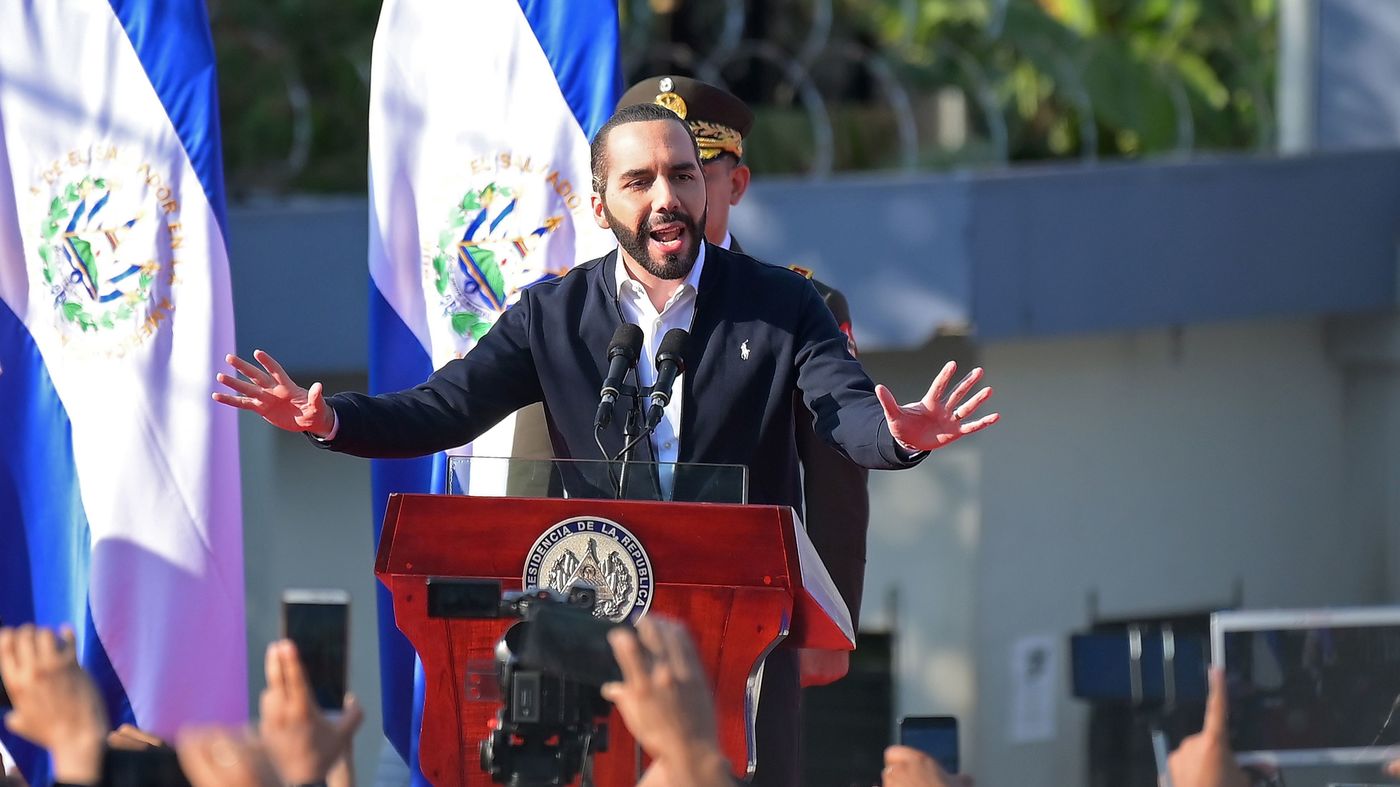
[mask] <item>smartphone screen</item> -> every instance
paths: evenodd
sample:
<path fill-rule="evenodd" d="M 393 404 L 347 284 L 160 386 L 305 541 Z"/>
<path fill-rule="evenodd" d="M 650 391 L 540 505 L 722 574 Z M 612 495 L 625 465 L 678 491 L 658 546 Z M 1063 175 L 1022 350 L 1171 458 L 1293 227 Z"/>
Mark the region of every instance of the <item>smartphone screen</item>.
<path fill-rule="evenodd" d="M 933 758 L 947 774 L 957 774 L 959 770 L 959 740 L 956 716 L 911 716 L 900 720 L 900 744 L 923 752 Z"/>
<path fill-rule="evenodd" d="M 183 773 L 175 750 L 167 747 L 140 750 L 108 749 L 104 759 L 102 783 L 105 787 L 190 787 L 190 783 Z"/>
<path fill-rule="evenodd" d="M 287 590 L 283 596 L 283 635 L 295 643 L 305 673 L 319 708 L 337 711 L 342 709 L 348 681 L 348 649 L 349 595 L 342 590 Z"/>

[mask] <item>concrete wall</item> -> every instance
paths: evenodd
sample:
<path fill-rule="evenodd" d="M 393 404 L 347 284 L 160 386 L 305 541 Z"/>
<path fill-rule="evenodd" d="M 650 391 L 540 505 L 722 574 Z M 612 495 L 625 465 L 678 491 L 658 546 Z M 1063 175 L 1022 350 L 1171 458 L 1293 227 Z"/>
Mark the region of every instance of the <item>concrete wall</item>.
<path fill-rule="evenodd" d="M 970 440 L 937 452 L 916 468 L 897 472 L 870 473 L 871 522 L 862 626 L 868 629 L 895 629 L 896 715 L 956 715 L 960 720 L 964 757 L 971 750 L 965 742 L 975 738 L 977 708 L 974 599 L 982 522 L 982 451 L 977 441 Z M 902 402 L 921 398 L 936 371 L 948 360 L 955 360 L 963 370 L 970 370 L 978 361 L 965 341 L 936 341 L 914 352 L 863 353 L 862 360 L 872 377 L 888 386 Z"/>
<path fill-rule="evenodd" d="M 256 716 L 259 693 L 264 685 L 264 653 L 267 643 L 280 636 L 280 601 L 283 588 L 343 588 L 351 594 L 351 622 L 350 687 L 366 709 L 366 719 L 355 741 L 356 766 L 363 784 L 371 784 L 382 739 L 381 731 L 376 623 L 368 462 L 312 448 L 304 437 L 275 430 L 255 415 L 240 414 L 248 628 L 250 707 Z M 329 382 L 336 387 L 355 385 L 350 380 Z"/>
<path fill-rule="evenodd" d="M 1065 670 L 1061 668 L 1056 741 L 1015 746 L 1008 741 L 1010 647 L 1020 636 L 1048 634 L 1063 646 L 1067 634 L 1087 624 L 1087 593 L 1098 592 L 1104 617 L 1227 606 L 1239 581 L 1246 608 L 1378 603 L 1386 598 L 1385 531 L 1374 521 L 1348 516 L 1350 445 L 1345 413 L 1350 397 L 1340 368 L 1329 355 L 1321 319 L 1202 326 L 1099 337 L 993 343 L 981 348 L 1005 420 L 978 442 L 980 530 L 972 588 L 977 719 L 967 750 L 980 784 L 1069 785 L 1085 783 L 1087 707 L 1070 699 Z"/>

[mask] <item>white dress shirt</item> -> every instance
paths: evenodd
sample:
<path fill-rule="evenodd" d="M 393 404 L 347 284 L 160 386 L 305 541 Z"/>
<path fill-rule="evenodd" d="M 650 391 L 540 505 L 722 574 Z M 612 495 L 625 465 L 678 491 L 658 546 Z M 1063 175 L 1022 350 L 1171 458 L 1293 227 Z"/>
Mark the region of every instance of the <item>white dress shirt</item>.
<path fill-rule="evenodd" d="M 642 285 L 629 274 L 619 248 L 615 274 L 617 299 L 624 319 L 639 326 L 643 334 L 643 346 L 637 369 L 640 386 L 644 388 L 656 383 L 655 356 L 662 337 L 673 328 L 691 329 L 695 312 L 697 291 L 705 259 L 705 244 L 702 240 L 695 263 L 690 272 L 658 313 Z M 669 404 L 650 439 L 657 462 L 673 463 L 678 460 L 683 399 L 683 375 L 676 377 Z M 669 499 L 673 486 L 672 473 L 663 469 L 660 479 L 664 496 Z"/>

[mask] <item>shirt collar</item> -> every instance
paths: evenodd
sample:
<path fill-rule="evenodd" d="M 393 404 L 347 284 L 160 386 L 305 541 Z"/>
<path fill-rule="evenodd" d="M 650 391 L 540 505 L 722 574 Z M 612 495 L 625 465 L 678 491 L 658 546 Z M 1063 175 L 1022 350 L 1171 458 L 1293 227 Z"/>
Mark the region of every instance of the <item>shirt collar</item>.
<path fill-rule="evenodd" d="M 732 244 L 732 234 L 726 231 L 725 237 L 719 247 L 725 250 L 731 250 Z"/>
<path fill-rule="evenodd" d="M 683 287 L 687 286 L 692 290 L 697 292 L 706 255 L 706 247 L 710 244 L 702 239 L 697 257 L 691 270 L 684 280 Z M 622 288 L 626 282 L 635 282 L 629 273 L 622 252 L 619 246 L 616 253 L 614 294 L 621 297 L 624 293 Z M 682 293 L 683 288 L 676 293 Z M 636 283 L 640 287 L 640 282 Z"/>

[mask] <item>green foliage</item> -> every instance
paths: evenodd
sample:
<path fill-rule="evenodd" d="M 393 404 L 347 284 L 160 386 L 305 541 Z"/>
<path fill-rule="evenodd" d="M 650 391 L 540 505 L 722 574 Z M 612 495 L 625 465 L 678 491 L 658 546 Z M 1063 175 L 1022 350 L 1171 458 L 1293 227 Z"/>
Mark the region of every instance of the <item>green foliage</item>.
<path fill-rule="evenodd" d="M 366 186 L 368 90 L 370 56 L 381 0 L 223 0 L 211 6 L 211 23 L 218 62 L 223 145 L 228 188 L 234 196 L 265 192 L 301 191 L 324 192 L 362 192 Z M 294 127 L 298 121 L 309 124 L 310 136 L 304 165 L 299 170 L 288 160 L 294 149 Z"/>
<path fill-rule="evenodd" d="M 1180 150 L 1258 149 L 1273 143 L 1277 0 L 835 0 L 830 49 L 807 62 L 830 122 L 836 170 L 884 169 L 901 166 L 897 119 L 865 63 L 830 56 L 848 44 L 879 57 L 906 91 L 916 126 L 919 166 L 948 167 L 1002 159 L 993 128 L 1005 127 L 1005 157 L 1015 161 L 1092 156 L 1129 157 Z M 210 7 L 219 71 L 224 154 L 229 190 L 234 197 L 263 192 L 363 192 L 366 187 L 369 63 L 381 0 L 221 0 Z M 723 66 L 725 81 L 754 106 L 757 119 L 746 153 L 757 173 L 810 170 L 818 149 L 807 107 L 773 64 L 738 61 Z M 722 37 L 727 4 L 695 0 L 667 3 L 623 1 L 625 82 L 678 67 L 676 61 L 645 60 L 648 52 L 689 51 L 702 63 Z M 745 38 L 759 38 L 791 56 L 802 51 L 814 27 L 813 4 L 780 0 L 746 2 Z M 952 87 L 966 99 L 967 138 L 953 148 L 940 139 L 941 98 Z M 309 131 L 304 162 L 293 160 L 298 124 Z M 466 196 L 459 207 L 466 216 L 490 201 L 486 194 Z M 54 211 L 45 227 L 46 239 L 58 232 L 67 213 Z M 632 13 L 642 6 L 671 9 Z"/>
<path fill-rule="evenodd" d="M 871 3 L 849 0 L 843 8 L 852 15 L 864 15 L 888 54 L 899 58 L 907 69 L 924 72 L 924 83 L 956 84 L 973 93 L 977 80 L 967 67 L 949 67 L 955 53 L 967 53 L 1000 102 L 999 110 L 1008 127 L 1009 157 L 1014 160 L 1049 158 L 1086 153 L 1105 156 L 1132 156 L 1182 149 L 1262 148 L 1273 140 L 1271 96 L 1276 63 L 1276 0 L 1007 0 L 1004 16 L 998 21 L 992 0 L 919 0 L 912 30 L 904 13 L 905 0 L 881 0 Z M 1097 138 L 1096 150 L 1082 151 L 1086 123 Z"/>

